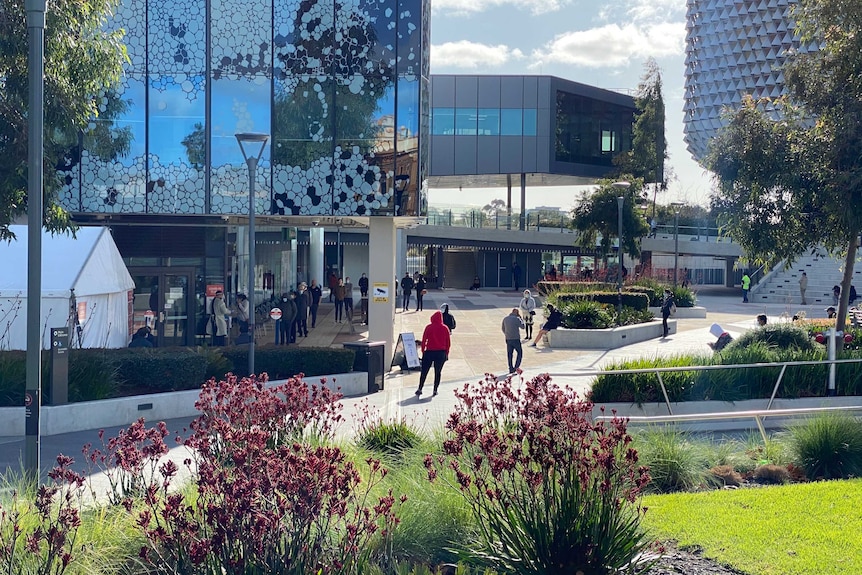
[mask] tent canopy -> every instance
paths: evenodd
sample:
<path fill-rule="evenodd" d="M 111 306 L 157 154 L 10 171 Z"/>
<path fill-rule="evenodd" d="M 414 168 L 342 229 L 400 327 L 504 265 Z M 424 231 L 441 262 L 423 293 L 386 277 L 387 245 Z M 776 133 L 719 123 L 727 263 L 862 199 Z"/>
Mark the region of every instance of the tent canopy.
<path fill-rule="evenodd" d="M 77 297 L 110 293 L 123 292 L 134 288 L 134 283 L 127 269 L 108 229 L 104 227 L 82 227 L 76 233 L 76 237 L 63 234 L 54 235 L 44 230 L 42 234 L 42 295 L 68 295 L 73 288 Z M 13 296 L 27 292 L 28 232 L 27 226 L 9 226 L 18 239 L 5 243 L 0 241 L 0 259 L 5 271 L 0 276 L 0 295 Z"/>

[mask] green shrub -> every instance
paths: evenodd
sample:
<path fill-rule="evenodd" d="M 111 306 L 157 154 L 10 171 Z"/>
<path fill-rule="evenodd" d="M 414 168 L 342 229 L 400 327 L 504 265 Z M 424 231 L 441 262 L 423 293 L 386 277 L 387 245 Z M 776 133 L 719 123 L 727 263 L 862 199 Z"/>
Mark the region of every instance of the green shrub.
<path fill-rule="evenodd" d="M 358 446 L 385 455 L 397 455 L 420 444 L 421 439 L 417 432 L 411 428 L 402 415 L 401 419 L 388 421 L 378 420 L 370 423 L 362 429 L 356 441 Z"/>
<path fill-rule="evenodd" d="M 615 319 L 613 309 L 607 306 L 591 300 L 577 300 L 566 302 L 560 309 L 563 316 L 562 326 L 571 329 L 587 329 L 591 328 L 596 329 L 608 328 L 614 325 Z"/>
<path fill-rule="evenodd" d="M 785 323 L 769 324 L 747 331 L 728 345 L 725 352 L 737 348 L 750 346 L 756 343 L 761 343 L 782 350 L 814 351 L 815 347 L 807 331 L 796 325 Z"/>
<path fill-rule="evenodd" d="M 120 379 L 117 358 L 111 353 L 116 350 L 98 349 L 74 349 L 69 351 L 68 382 L 68 398 L 70 403 L 104 399 L 117 396 Z"/>
<path fill-rule="evenodd" d="M 689 435 L 672 426 L 649 428 L 635 435 L 635 444 L 641 463 L 649 468 L 650 478 L 648 489 L 654 492 L 665 493 L 690 490 L 702 484 L 706 477 L 706 462 L 700 449 L 689 439 Z"/>
<path fill-rule="evenodd" d="M 314 348 L 291 346 L 264 345 L 255 347 L 255 370 L 259 373 L 267 373 L 271 380 L 287 379 L 301 373 L 312 377 L 341 373 L 347 373 L 352 371 L 355 354 L 353 350 L 332 348 Z M 239 376 L 246 376 L 248 369 L 248 348 L 244 346 L 224 347 L 221 354 L 232 364 L 234 373 Z"/>
<path fill-rule="evenodd" d="M 615 291 L 592 291 L 588 292 L 565 293 L 559 292 L 549 297 L 549 302 L 555 305 L 555 307 L 562 308 L 571 303 L 584 300 L 589 300 L 610 306 L 617 306 L 619 302 L 619 294 Z M 646 310 L 649 306 L 649 296 L 644 293 L 635 293 L 623 291 L 622 296 L 622 303 L 623 307 L 630 307 L 639 310 Z"/>
<path fill-rule="evenodd" d="M 645 373 L 600 375 L 595 379 L 587 396 L 593 403 L 628 402 L 638 404 L 663 401 L 664 398 L 660 388 L 658 376 L 654 371 Z M 660 358 L 641 358 L 610 364 L 605 371 L 676 367 L 681 367 L 689 365 L 705 365 L 697 362 L 697 356 L 677 356 Z M 690 393 L 697 372 L 691 371 L 662 372 L 662 377 L 669 399 L 674 402 L 688 400 Z"/>
<path fill-rule="evenodd" d="M 24 399 L 24 392 L 26 384 L 26 361 L 25 352 L 21 351 L 0 351 L 0 406 L 19 406 L 23 405 Z"/>
<path fill-rule="evenodd" d="M 111 353 L 117 363 L 118 377 L 128 392 L 139 393 L 148 389 L 154 391 L 171 391 L 197 389 L 206 381 L 207 359 L 190 348 L 131 348 L 112 350 Z"/>
<path fill-rule="evenodd" d="M 790 430 L 791 446 L 795 456 L 795 460 L 804 471 L 809 479 L 828 479 L 845 478 L 862 475 L 862 424 L 855 418 L 847 414 L 830 413 L 815 416 Z"/>

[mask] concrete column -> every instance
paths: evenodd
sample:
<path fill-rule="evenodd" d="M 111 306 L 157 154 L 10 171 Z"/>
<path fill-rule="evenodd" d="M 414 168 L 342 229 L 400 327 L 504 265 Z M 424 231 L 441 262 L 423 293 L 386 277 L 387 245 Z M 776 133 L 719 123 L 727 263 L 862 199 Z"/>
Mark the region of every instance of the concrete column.
<path fill-rule="evenodd" d="M 520 177 L 520 190 L 521 194 L 520 201 L 521 206 L 520 207 L 521 211 L 520 213 L 519 230 L 524 231 L 526 228 L 526 174 L 521 172 Z"/>
<path fill-rule="evenodd" d="M 371 217 L 369 225 L 369 278 L 370 288 L 368 337 L 370 341 L 385 341 L 384 370 L 388 369 L 389 363 L 392 357 L 394 332 L 394 324 L 396 300 L 395 295 L 395 287 L 397 248 L 395 220 L 390 217 Z M 388 287 L 388 301 L 375 301 L 375 284 L 385 282 Z"/>
<path fill-rule="evenodd" d="M 328 286 L 328 282 L 324 281 L 324 236 L 325 228 L 316 226 L 309 229 L 309 262 L 308 281 L 310 286 L 310 279 L 316 279 L 319 286 Z"/>
<path fill-rule="evenodd" d="M 396 230 L 395 241 L 396 241 L 395 264 L 395 276 L 400 280 L 404 275 L 407 270 L 407 230 L 400 228 Z M 373 257 L 374 251 L 371 252 L 371 257 Z"/>
<path fill-rule="evenodd" d="M 734 276 L 734 270 L 737 257 L 728 257 L 725 261 L 726 265 L 725 282 L 725 286 L 730 288 L 735 287 Z"/>

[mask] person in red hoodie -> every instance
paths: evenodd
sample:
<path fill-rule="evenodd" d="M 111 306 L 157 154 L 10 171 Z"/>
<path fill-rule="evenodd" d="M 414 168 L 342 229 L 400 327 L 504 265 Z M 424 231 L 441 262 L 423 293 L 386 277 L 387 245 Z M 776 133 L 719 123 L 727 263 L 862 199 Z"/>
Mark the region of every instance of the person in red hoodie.
<path fill-rule="evenodd" d="M 425 380 L 432 365 L 434 366 L 434 378 L 433 395 L 437 396 L 443 364 L 447 361 L 450 347 L 450 332 L 448 327 L 444 324 L 441 312 L 437 311 L 431 317 L 431 321 L 425 328 L 421 342 L 422 359 L 419 386 L 414 395 L 421 396 Z"/>

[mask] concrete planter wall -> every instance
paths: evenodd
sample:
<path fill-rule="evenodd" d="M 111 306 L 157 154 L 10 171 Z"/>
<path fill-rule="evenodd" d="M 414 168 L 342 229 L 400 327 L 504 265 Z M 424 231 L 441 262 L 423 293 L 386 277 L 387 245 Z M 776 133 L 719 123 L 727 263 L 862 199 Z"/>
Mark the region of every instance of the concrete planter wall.
<path fill-rule="evenodd" d="M 754 399 L 736 402 L 698 401 L 670 403 L 674 415 L 745 411 L 765 409 L 769 399 Z M 668 415 L 667 406 L 663 403 L 652 403 L 639 405 L 631 403 L 608 403 L 594 405 L 593 416 L 611 415 L 613 409 L 619 417 Z M 775 399 L 771 409 L 781 409 L 862 406 L 862 397 L 856 396 L 790 399 Z M 681 422 L 670 424 L 689 431 L 734 431 L 757 428 L 755 418 L 750 417 L 722 420 L 705 420 L 701 422 Z M 783 428 L 803 420 L 805 416 L 794 417 L 763 417 L 764 428 Z"/>
<path fill-rule="evenodd" d="M 603 329 L 570 329 L 560 328 L 550 331 L 547 336 L 550 347 L 561 349 L 614 349 L 652 339 L 663 337 L 663 327 L 660 319 L 655 319 L 648 323 Z M 676 320 L 668 319 L 669 334 L 675 334 L 677 330 Z"/>
<path fill-rule="evenodd" d="M 678 306 L 676 314 L 674 315 L 674 319 L 702 319 L 707 317 L 707 311 L 705 307 L 698 306 L 690 307 L 682 307 Z M 661 307 L 650 307 L 649 309 L 657 318 L 661 318 Z"/>
<path fill-rule="evenodd" d="M 142 417 L 151 422 L 170 419 L 192 417 L 197 414 L 194 405 L 199 396 L 199 390 L 188 390 L 76 403 L 57 406 L 43 406 L 40 411 L 40 431 L 43 436 L 55 435 L 85 430 L 128 425 Z M 326 375 L 326 387 L 334 391 L 338 389 L 345 397 L 367 394 L 368 377 L 366 372 Z M 0 436 L 22 436 L 25 432 L 24 407 L 0 407 Z M 319 382 L 320 377 L 306 377 L 308 384 Z M 276 385 L 283 382 L 275 381 L 269 385 Z"/>

